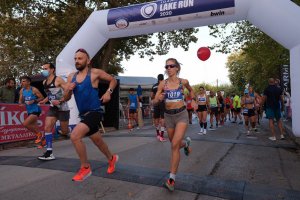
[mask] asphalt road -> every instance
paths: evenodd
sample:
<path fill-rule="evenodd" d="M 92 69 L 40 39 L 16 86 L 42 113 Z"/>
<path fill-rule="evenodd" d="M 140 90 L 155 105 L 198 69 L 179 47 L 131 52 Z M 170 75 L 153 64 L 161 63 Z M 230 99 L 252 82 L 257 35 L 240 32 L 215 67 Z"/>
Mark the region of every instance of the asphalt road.
<path fill-rule="evenodd" d="M 150 125 L 130 133 L 126 129 L 107 133 L 103 136 L 112 151 L 120 156 L 116 172 L 111 175 L 106 174 L 107 162 L 104 157 L 88 138 L 83 139 L 87 146 L 88 156 L 92 166 L 93 174 L 83 182 L 77 183 L 70 181 L 80 164 L 70 140 L 62 140 L 54 142 L 54 153 L 57 160 L 49 161 L 40 161 L 35 158 L 44 152 L 34 147 L 22 147 L 0 151 L 0 200 L 13 200 L 20 199 L 24 200 L 39 199 L 47 200 L 100 199 L 185 199 L 213 200 L 230 199 L 236 200 L 283 199 L 300 199 L 300 148 L 291 139 L 272 141 L 268 140 L 269 132 L 266 119 L 264 120 L 257 133 L 250 137 L 246 136 L 244 126 L 227 122 L 224 126 L 217 129 L 208 131 L 208 135 L 198 135 L 199 125 L 195 124 L 189 126 L 186 136 L 192 137 L 192 153 L 187 158 L 181 151 L 181 162 L 176 179 L 175 192 L 171 193 L 162 186 L 168 176 L 170 152 L 170 143 L 156 141 L 154 128 Z"/>

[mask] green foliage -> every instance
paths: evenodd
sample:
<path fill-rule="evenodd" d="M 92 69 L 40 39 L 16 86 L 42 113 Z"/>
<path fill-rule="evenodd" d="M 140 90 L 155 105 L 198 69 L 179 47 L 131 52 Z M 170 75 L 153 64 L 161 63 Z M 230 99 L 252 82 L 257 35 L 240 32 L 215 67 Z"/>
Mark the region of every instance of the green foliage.
<path fill-rule="evenodd" d="M 300 0 L 292 0 L 292 2 L 293 2 L 299 6 L 300 6 Z"/>
<path fill-rule="evenodd" d="M 200 86 L 204 87 L 206 91 L 213 91 L 215 92 L 220 91 L 224 91 L 224 96 L 232 95 L 236 90 L 232 85 L 225 84 L 223 85 L 217 86 L 219 87 L 209 84 L 205 83 L 201 83 L 199 84 L 193 85 L 192 87 L 196 94 L 199 93 L 199 88 Z"/>
<path fill-rule="evenodd" d="M 267 78 L 272 77 L 276 78 L 280 77 L 280 66 L 289 63 L 289 51 L 247 21 L 242 21 L 235 23 L 210 26 L 211 34 L 212 36 L 221 38 L 221 42 L 213 45 L 213 48 L 220 52 L 227 53 L 231 53 L 231 54 L 226 65 L 229 71 L 229 77 L 232 84 L 239 91 L 243 91 L 247 83 L 250 84 L 254 87 L 256 91 L 261 92 L 267 84 Z"/>
<path fill-rule="evenodd" d="M 0 70 L 1 72 L 0 81 L 8 77 L 18 77 L 24 74 L 30 75 L 39 73 L 41 65 L 45 62 L 54 62 L 57 56 L 94 10 L 100 10 L 147 2 L 151 0 L 125 0 L 121 1 L 83 0 L 25 0 L 2 0 L 0 7 Z M 193 35 L 199 30 L 195 29 L 187 29 L 154 34 L 144 35 L 133 37 L 110 39 L 92 60 L 94 67 L 101 68 L 112 74 L 117 74 L 123 71 L 123 67 L 120 62 L 125 59 L 128 60 L 133 55 L 137 54 L 142 58 L 153 59 L 153 55 L 162 55 L 167 54 L 172 47 L 181 47 L 187 51 L 191 42 L 196 42 L 197 38 Z"/>

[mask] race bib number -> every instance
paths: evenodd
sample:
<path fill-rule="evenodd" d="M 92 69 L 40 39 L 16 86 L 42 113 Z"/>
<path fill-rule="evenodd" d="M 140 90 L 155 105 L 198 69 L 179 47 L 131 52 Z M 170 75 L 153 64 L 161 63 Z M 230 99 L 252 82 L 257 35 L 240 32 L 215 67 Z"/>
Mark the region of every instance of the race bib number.
<path fill-rule="evenodd" d="M 135 107 L 135 103 L 134 102 L 130 104 L 130 107 Z"/>

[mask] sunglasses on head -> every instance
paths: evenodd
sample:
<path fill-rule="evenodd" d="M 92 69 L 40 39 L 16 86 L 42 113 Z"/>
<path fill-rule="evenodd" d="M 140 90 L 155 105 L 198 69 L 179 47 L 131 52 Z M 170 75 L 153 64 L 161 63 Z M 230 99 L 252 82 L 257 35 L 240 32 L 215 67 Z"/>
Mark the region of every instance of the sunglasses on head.
<path fill-rule="evenodd" d="M 79 49 L 74 53 L 76 53 L 80 52 L 86 54 L 88 57 L 89 59 L 89 55 L 85 49 L 81 48 Z"/>
<path fill-rule="evenodd" d="M 165 69 L 177 67 L 177 65 L 175 64 L 171 64 L 169 65 L 165 65 Z"/>

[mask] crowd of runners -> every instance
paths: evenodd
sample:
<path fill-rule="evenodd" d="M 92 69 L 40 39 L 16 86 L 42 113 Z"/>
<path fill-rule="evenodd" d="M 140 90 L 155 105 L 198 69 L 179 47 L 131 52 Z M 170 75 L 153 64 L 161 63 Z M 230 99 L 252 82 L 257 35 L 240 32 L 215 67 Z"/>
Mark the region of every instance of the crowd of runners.
<path fill-rule="evenodd" d="M 276 141 L 274 123 L 276 119 L 280 132 L 280 139 L 285 139 L 281 119 L 281 113 L 284 109 L 284 103 L 281 89 L 277 85 L 273 78 L 269 78 L 269 85 L 261 96 L 250 86 L 246 88 L 241 96 L 239 94 L 225 95 L 220 91 L 207 90 L 202 86 L 198 87 L 200 91 L 196 94 L 187 79 L 179 78 L 181 67 L 180 63 L 174 58 L 169 58 L 162 69 L 168 78 L 164 79 L 164 74 L 157 75 L 158 82 L 152 86 L 151 99 L 156 136 L 161 143 L 167 141 L 165 137 L 167 135 L 171 148 L 169 176 L 164 185 L 169 190 L 173 192 L 180 160 L 180 148 L 187 157 L 191 152 L 191 139 L 185 135 L 188 126 L 193 123 L 193 115 L 197 115 L 199 126 L 199 135 L 206 135 L 211 131 L 225 125 L 226 120 L 245 126 L 247 137 L 258 131 L 257 126 L 260 122 L 264 110 L 269 121 L 271 132 L 270 140 Z M 81 163 L 79 170 L 71 180 L 76 181 L 82 181 L 92 174 L 92 170 L 87 158 L 86 148 L 82 138 L 88 136 L 98 148 L 106 157 L 108 161 L 107 174 L 114 173 L 119 156 L 111 152 L 99 132 L 101 117 L 101 104 L 109 101 L 117 82 L 113 77 L 102 70 L 90 67 L 90 58 L 88 52 L 83 49 L 78 49 L 74 56 L 77 72 L 71 73 L 66 81 L 55 75 L 55 66 L 49 62 L 42 66 L 42 73 L 45 78 L 43 84 L 46 97 L 44 97 L 38 89 L 32 86 L 30 77 L 26 76 L 21 77 L 21 86 L 18 102 L 20 106 L 26 106 L 28 116 L 23 123 L 25 127 L 36 134 L 36 143 L 40 143 L 41 149 L 44 145 L 47 151 L 37 158 L 44 161 L 55 160 L 52 144 L 53 136 L 52 130 L 58 120 L 60 122 L 62 135 L 70 138 Z M 73 93 L 79 112 L 80 121 L 69 133 L 70 110 L 67 103 Z M 139 96 L 135 95 L 131 88 L 128 101 L 129 113 L 129 121 L 134 121 L 137 125 L 136 110 L 140 107 Z M 50 106 L 45 122 L 44 133 L 38 132 L 37 121 L 41 112 L 40 104 L 44 104 L 50 102 Z M 105 80 L 110 84 L 107 90 L 99 100 L 98 89 L 100 80 Z M 184 90 L 189 91 L 185 95 Z"/>

